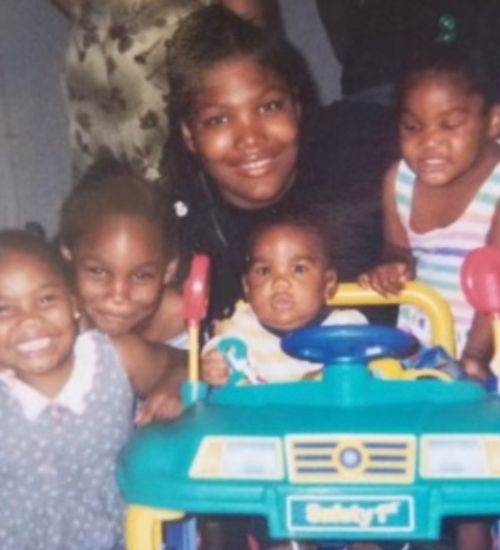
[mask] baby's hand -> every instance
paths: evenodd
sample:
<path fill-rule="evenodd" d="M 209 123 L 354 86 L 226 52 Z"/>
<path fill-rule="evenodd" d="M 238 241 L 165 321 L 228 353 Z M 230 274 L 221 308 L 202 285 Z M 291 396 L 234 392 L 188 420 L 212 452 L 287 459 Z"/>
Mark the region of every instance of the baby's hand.
<path fill-rule="evenodd" d="M 228 380 L 230 372 L 230 368 L 224 356 L 220 351 L 214 349 L 202 355 L 201 362 L 201 368 L 202 378 L 209 384 L 213 386 L 220 386 L 226 383 Z"/>
<path fill-rule="evenodd" d="M 142 404 L 137 412 L 135 419 L 135 425 L 142 426 L 151 422 L 160 420 L 177 418 L 183 410 L 182 403 L 178 392 L 169 389 L 155 392 L 149 396 Z"/>
<path fill-rule="evenodd" d="M 414 278 L 414 274 L 412 269 L 407 263 L 395 261 L 382 264 L 365 274 L 361 275 L 358 279 L 358 283 L 365 288 L 371 288 L 383 295 L 383 296 L 397 294 L 402 291 L 406 283 Z"/>

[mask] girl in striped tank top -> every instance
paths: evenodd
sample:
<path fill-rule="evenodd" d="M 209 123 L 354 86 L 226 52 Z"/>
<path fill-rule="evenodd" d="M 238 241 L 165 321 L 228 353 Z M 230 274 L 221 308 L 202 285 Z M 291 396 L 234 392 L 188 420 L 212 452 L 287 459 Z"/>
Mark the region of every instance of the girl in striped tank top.
<path fill-rule="evenodd" d="M 360 283 L 384 294 L 398 293 L 408 280 L 416 279 L 434 288 L 448 301 L 454 318 L 458 356 L 467 374 L 483 381 L 490 375 L 488 365 L 491 355 L 491 329 L 485 317 L 475 314 L 462 293 L 460 282 L 460 271 L 464 258 L 469 251 L 486 243 L 500 246 L 500 216 L 498 207 L 500 195 L 500 146 L 496 143 L 500 130 L 500 85 L 494 68 L 490 68 L 487 52 L 476 47 L 448 41 L 434 44 L 429 50 L 418 52 L 404 72 L 399 91 L 401 160 L 389 169 L 383 184 L 385 262 L 360 278 Z M 452 547 L 456 550 L 488 550 L 491 546 L 488 522 L 463 518 L 456 525 Z M 428 320 L 412 307 L 401 307 L 397 325 L 419 337 L 424 344 L 429 342 Z"/>
<path fill-rule="evenodd" d="M 449 302 L 455 323 L 457 350 L 467 374 L 483 380 L 488 376 L 488 362 L 491 352 L 490 327 L 486 319 L 475 314 L 466 301 L 460 286 L 460 269 L 465 256 L 470 250 L 487 243 L 500 245 L 500 220 L 498 210 L 500 194 L 500 147 L 495 141 L 500 129 L 499 85 L 489 68 L 485 51 L 456 43 L 438 43 L 412 59 L 403 77 L 399 95 L 400 117 L 400 143 L 403 158 L 389 169 L 385 179 L 383 195 L 386 262 L 361 277 L 360 283 L 371 286 L 382 293 L 397 293 L 408 280 L 415 279 L 434 288 Z M 427 321 L 420 313 L 409 307 L 402 307 L 397 324 L 403 328 L 409 329 L 426 344 L 429 338 Z"/>

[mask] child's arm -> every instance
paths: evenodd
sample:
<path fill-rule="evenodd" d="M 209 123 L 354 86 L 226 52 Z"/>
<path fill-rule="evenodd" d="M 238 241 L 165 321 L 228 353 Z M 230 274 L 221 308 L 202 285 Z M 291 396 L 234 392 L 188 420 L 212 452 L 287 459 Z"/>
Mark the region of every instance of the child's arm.
<path fill-rule="evenodd" d="M 243 336 L 248 328 L 248 316 L 254 317 L 248 304 L 242 302 L 238 302 L 232 316 L 227 319 L 213 323 L 212 327 L 214 336 L 204 345 L 201 354 L 201 376 L 204 381 L 213 386 L 221 386 L 228 382 L 231 372 L 231 366 L 227 358 L 218 348 L 219 343 L 226 338 L 245 341 Z"/>
<path fill-rule="evenodd" d="M 370 287 L 383 295 L 390 294 L 396 294 L 401 291 L 407 281 L 411 280 L 415 277 L 414 262 L 407 236 L 398 216 L 395 195 L 395 185 L 397 166 L 397 162 L 389 169 L 384 178 L 382 189 L 383 223 L 384 235 L 384 263 L 377 266 L 369 272 L 360 276 L 358 282 L 365 287 Z"/>
<path fill-rule="evenodd" d="M 202 379 L 212 386 L 220 386 L 228 382 L 230 369 L 223 354 L 219 351 L 214 349 L 201 356 L 201 367 Z"/>
<path fill-rule="evenodd" d="M 486 316 L 476 313 L 468 336 L 466 345 L 462 353 L 460 360 L 463 368 L 467 375 L 483 382 L 487 380 L 491 374 L 489 367 L 489 363 L 491 359 L 493 350 L 492 347 L 492 335 L 491 322 Z"/>
<path fill-rule="evenodd" d="M 133 334 L 129 334 L 112 339 L 128 374 L 132 385 L 138 397 L 146 400 L 139 412 L 135 422 L 142 425 L 153 420 L 176 417 L 181 411 L 180 388 L 181 381 L 186 379 L 186 370 L 187 356 L 186 352 L 161 344 L 147 342 L 140 336 Z"/>
<path fill-rule="evenodd" d="M 493 352 L 493 345 L 491 321 L 487 316 L 476 313 L 462 354 L 461 361 L 466 372 L 471 376 L 484 381 L 491 374 L 489 370 L 489 365 Z M 487 238 L 487 244 L 495 246 L 500 248 L 500 208 L 498 205 Z M 494 351 L 500 352 L 499 349 Z"/>
<path fill-rule="evenodd" d="M 207 343 L 202 352 L 201 357 L 201 376 L 204 381 L 213 386 L 219 386 L 223 385 L 229 380 L 230 368 L 224 356 L 217 348 L 217 342 L 220 341 L 220 337 L 216 336 Z"/>

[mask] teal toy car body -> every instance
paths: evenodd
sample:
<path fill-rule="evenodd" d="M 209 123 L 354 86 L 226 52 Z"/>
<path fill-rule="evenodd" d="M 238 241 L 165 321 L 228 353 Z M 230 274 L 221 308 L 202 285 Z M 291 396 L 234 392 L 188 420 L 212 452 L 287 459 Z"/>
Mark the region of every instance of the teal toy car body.
<path fill-rule="evenodd" d="M 128 544 L 129 550 L 149 550 L 151 524 L 158 520 L 179 518 L 186 514 L 244 514 L 265 516 L 272 537 L 314 540 L 406 540 L 439 538 L 443 518 L 451 516 L 500 514 L 500 397 L 488 394 L 478 383 L 462 381 L 421 380 L 417 382 L 379 379 L 363 363 L 342 361 L 325 366 L 323 380 L 283 384 L 229 386 L 208 392 L 202 383 L 192 383 L 187 387 L 196 395 L 181 417 L 174 421 L 147 426 L 136 433 L 122 454 L 118 469 L 118 481 L 125 500 L 129 503 Z"/>

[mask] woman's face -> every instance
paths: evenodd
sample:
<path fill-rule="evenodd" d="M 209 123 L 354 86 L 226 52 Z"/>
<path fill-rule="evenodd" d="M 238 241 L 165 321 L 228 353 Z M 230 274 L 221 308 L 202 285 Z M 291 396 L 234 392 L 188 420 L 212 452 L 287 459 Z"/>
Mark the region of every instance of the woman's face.
<path fill-rule="evenodd" d="M 182 125 L 183 135 L 187 147 L 198 156 L 206 173 L 211 177 L 223 198 L 230 204 L 246 209 L 258 209 L 276 203 L 293 184 L 296 169 L 299 143 L 299 127 L 300 109 L 295 99 L 283 81 L 270 69 L 261 66 L 250 58 L 239 57 L 223 61 L 206 70 L 202 75 L 195 98 L 192 116 Z"/>

